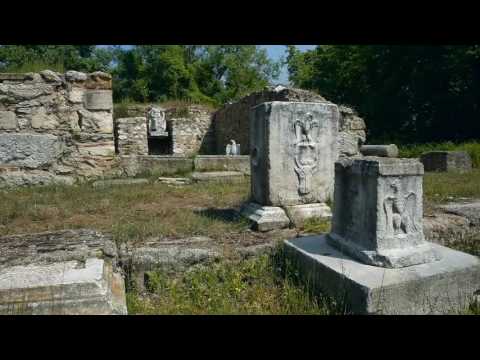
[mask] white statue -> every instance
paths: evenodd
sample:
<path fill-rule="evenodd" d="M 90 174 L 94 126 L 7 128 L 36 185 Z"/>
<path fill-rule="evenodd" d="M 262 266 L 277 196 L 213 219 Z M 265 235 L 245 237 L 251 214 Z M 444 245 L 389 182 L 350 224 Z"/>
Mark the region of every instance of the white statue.
<path fill-rule="evenodd" d="M 167 131 L 166 130 L 166 119 L 165 110 L 161 108 L 159 108 L 151 107 L 148 112 L 147 115 L 148 120 L 149 124 L 149 132 L 152 134 L 159 132 L 159 133 Z"/>
<path fill-rule="evenodd" d="M 230 139 L 231 143 L 226 146 L 226 155 L 230 155 L 231 156 L 236 155 L 240 155 L 240 144 L 236 144 L 235 140 L 231 140 Z"/>

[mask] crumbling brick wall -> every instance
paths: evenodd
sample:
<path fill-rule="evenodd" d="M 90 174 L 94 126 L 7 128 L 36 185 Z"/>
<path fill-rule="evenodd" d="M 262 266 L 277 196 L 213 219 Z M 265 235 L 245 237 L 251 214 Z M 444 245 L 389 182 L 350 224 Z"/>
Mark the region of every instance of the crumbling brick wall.
<path fill-rule="evenodd" d="M 228 104 L 213 114 L 213 121 L 216 149 L 216 154 L 225 154 L 226 145 L 232 140 L 234 140 L 241 145 L 241 155 L 248 155 L 250 150 L 249 131 L 249 119 L 250 109 L 255 106 L 264 102 L 279 101 L 304 102 L 324 102 L 328 100 L 317 94 L 306 90 L 291 88 L 280 87 L 269 87 L 262 91 L 253 93 L 232 104 Z M 338 143 L 339 147 L 339 156 L 352 156 L 359 155 L 359 148 L 366 141 L 365 123 L 353 110 L 344 106 L 339 106 L 340 118 Z"/>
<path fill-rule="evenodd" d="M 109 173 L 114 163 L 114 151 L 111 79 L 111 75 L 101 72 L 96 72 L 88 74 L 72 71 L 61 74 L 48 70 L 38 73 L 16 74 L 0 74 L 0 186 L 60 183 L 72 183 L 76 180 L 102 176 Z"/>

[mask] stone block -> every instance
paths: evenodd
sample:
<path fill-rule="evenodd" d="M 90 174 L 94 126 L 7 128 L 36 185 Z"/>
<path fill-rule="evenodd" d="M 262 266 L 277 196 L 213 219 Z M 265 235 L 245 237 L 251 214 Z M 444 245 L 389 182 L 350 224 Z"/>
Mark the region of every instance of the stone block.
<path fill-rule="evenodd" d="M 89 110 L 113 110 L 112 90 L 87 90 L 85 93 L 84 100 L 85 108 Z"/>
<path fill-rule="evenodd" d="M 0 129 L 3 130 L 15 130 L 17 126 L 17 122 L 15 113 L 11 111 L 0 111 Z"/>
<path fill-rule="evenodd" d="M 72 87 L 68 92 L 67 97 L 69 101 L 75 104 L 81 104 L 84 102 L 85 90 L 84 88 L 78 87 Z"/>
<path fill-rule="evenodd" d="M 99 180 L 92 183 L 93 188 L 103 188 L 121 185 L 144 185 L 149 183 L 148 179 L 114 179 L 110 180 Z"/>
<path fill-rule="evenodd" d="M 292 239 L 285 242 L 286 256 L 294 265 L 303 281 L 311 286 L 315 292 L 329 295 L 346 308 L 349 313 L 368 314 L 421 315 L 426 314 L 455 314 L 466 310 L 474 298 L 474 294 L 480 290 L 480 258 L 453 250 L 433 243 L 434 250 L 441 254 L 441 260 L 434 262 L 397 269 L 384 268 L 367 265 L 339 251 L 330 245 L 325 235 Z"/>
<path fill-rule="evenodd" d="M 297 227 L 302 227 L 307 219 L 322 219 L 327 220 L 331 219 L 332 215 L 331 208 L 330 210 L 329 206 L 323 203 L 314 203 L 310 204 L 307 204 L 288 206 L 285 207 L 286 212 L 292 223 Z"/>
<path fill-rule="evenodd" d="M 370 156 L 387 157 L 394 158 L 398 157 L 399 153 L 398 147 L 393 144 L 389 144 L 391 145 L 365 145 L 361 146 L 360 151 L 364 156 Z"/>
<path fill-rule="evenodd" d="M 241 207 L 240 214 L 253 222 L 254 228 L 255 230 L 263 232 L 278 229 L 282 229 L 288 227 L 290 224 L 290 220 L 287 216 L 284 210 L 280 207 L 261 206 L 261 205 L 254 203 L 248 203 Z"/>
<path fill-rule="evenodd" d="M 100 315 L 127 314 L 124 283 L 122 277 L 118 274 L 113 272 L 111 264 L 103 259 L 91 258 L 82 261 L 71 261 L 48 264 L 38 264 L 8 267 L 0 270 L 0 314 L 64 315 Z"/>
<path fill-rule="evenodd" d="M 78 110 L 79 120 L 83 131 L 93 132 L 107 134 L 113 134 L 113 119 L 112 112 L 108 111 L 98 111 L 92 112 L 84 110 Z"/>
<path fill-rule="evenodd" d="M 245 181 L 245 177 L 244 173 L 233 171 L 219 171 L 215 172 L 194 172 L 192 175 L 192 179 L 197 182 L 240 182 Z"/>
<path fill-rule="evenodd" d="M 196 156 L 194 162 L 196 171 L 237 171 L 242 172 L 246 174 L 250 174 L 250 157 L 247 155 L 232 156 L 218 155 L 200 155 Z"/>
<path fill-rule="evenodd" d="M 31 124 L 32 128 L 36 129 L 51 130 L 55 129 L 59 126 L 58 119 L 55 115 L 51 114 L 47 114 L 44 108 L 41 108 L 32 116 L 31 120 Z"/>
<path fill-rule="evenodd" d="M 63 142 L 56 136 L 48 134 L 43 135 L 33 134 L 25 134 L 21 133 L 15 134 L 0 134 L 0 164 L 6 164 L 33 169 L 48 166 L 55 162 L 63 154 Z"/>
<path fill-rule="evenodd" d="M 386 267 L 403 267 L 438 260 L 440 255 L 424 240 L 423 227 L 422 183 L 423 165 L 415 159 L 402 159 L 371 157 L 360 159 L 346 159 L 338 161 L 335 165 L 335 203 L 332 224 L 332 232 L 328 236 L 332 244 L 354 257 L 370 265 Z"/>
<path fill-rule="evenodd" d="M 468 172 L 472 170 L 472 162 L 471 158 L 467 152 L 459 151 L 431 151 L 433 152 L 428 152 L 421 155 L 420 160 L 423 164 L 426 171 L 455 172 L 455 171 L 462 172 Z"/>
<path fill-rule="evenodd" d="M 334 163 L 337 157 L 337 143 L 339 111 L 336 105 L 329 103 L 270 102 L 252 108 L 250 120 L 251 172 L 253 200 L 257 203 L 270 206 L 282 206 L 324 202 L 331 198 L 333 192 L 334 176 Z"/>

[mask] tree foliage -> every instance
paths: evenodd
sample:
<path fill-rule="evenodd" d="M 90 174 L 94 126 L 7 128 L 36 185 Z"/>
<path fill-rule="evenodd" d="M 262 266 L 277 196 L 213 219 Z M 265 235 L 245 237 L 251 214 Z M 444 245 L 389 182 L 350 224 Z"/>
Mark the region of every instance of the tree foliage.
<path fill-rule="evenodd" d="M 107 48 L 101 48 L 94 45 L 0 45 L 0 71 L 5 72 L 13 72 L 36 71 L 40 69 L 49 68 L 61 71 L 67 70 L 90 71 L 107 71 L 110 67 L 113 58 L 113 54 L 111 50 Z"/>
<path fill-rule="evenodd" d="M 445 45 L 429 46 L 355 45 L 321 45 L 310 51 L 301 53 L 289 45 L 287 63 L 291 82 L 296 86 L 315 90 L 334 102 L 352 105 L 365 117 L 371 138 L 382 140 L 392 139 L 403 142 L 417 142 L 447 140 L 459 141 L 480 136 L 480 45 L 460 46 Z"/>

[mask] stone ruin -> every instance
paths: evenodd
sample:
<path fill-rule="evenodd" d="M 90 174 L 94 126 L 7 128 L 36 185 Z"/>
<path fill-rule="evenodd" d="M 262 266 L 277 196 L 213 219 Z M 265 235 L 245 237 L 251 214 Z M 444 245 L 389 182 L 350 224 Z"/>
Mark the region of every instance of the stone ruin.
<path fill-rule="evenodd" d="M 60 183 L 71 184 L 78 178 L 86 179 L 108 174 L 114 164 L 113 112 L 111 75 L 100 72 L 88 74 L 72 71 L 61 74 L 46 70 L 39 73 L 21 74 L 0 74 L 0 186 L 11 186 Z"/>
<path fill-rule="evenodd" d="M 439 314 L 466 310 L 480 288 L 480 258 L 425 241 L 423 232 L 422 189 L 423 165 L 416 160 L 366 157 L 362 159 L 347 159 L 336 162 L 335 189 L 335 200 L 332 231 L 326 235 L 304 237 L 286 241 L 286 254 L 292 259 L 302 278 L 316 289 L 333 297 L 350 312 L 368 314 Z"/>
<path fill-rule="evenodd" d="M 431 151 L 433 152 L 428 152 L 421 155 L 420 160 L 424 164 L 425 171 L 450 172 L 470 172 L 472 169 L 472 161 L 470 156 L 467 152 L 459 151 Z"/>

